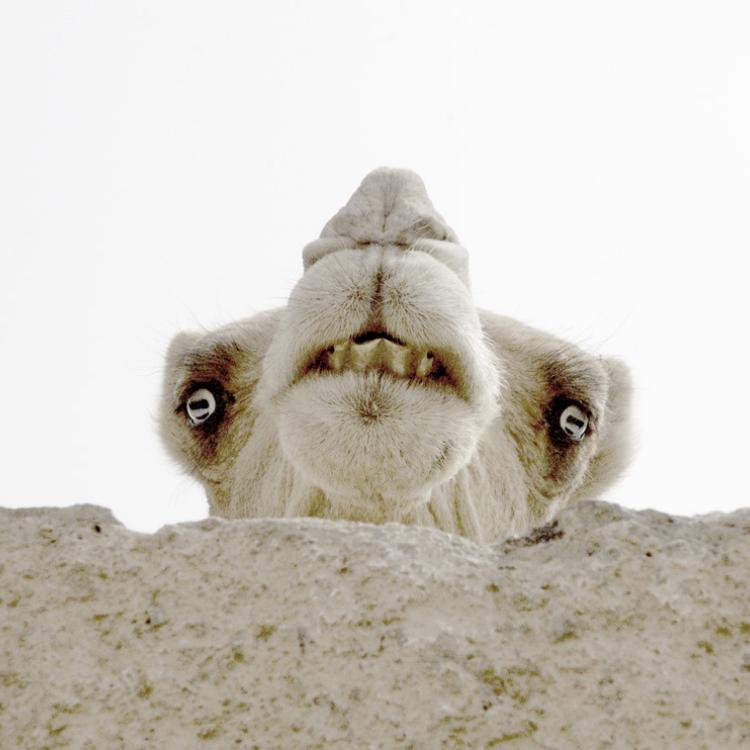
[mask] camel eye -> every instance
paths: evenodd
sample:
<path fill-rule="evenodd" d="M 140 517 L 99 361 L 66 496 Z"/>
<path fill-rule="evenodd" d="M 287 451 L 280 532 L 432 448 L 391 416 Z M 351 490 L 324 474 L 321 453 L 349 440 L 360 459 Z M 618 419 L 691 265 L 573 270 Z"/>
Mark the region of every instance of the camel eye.
<path fill-rule="evenodd" d="M 188 417 L 192 425 L 196 426 L 206 421 L 216 410 L 216 400 L 211 391 L 205 388 L 200 388 L 191 394 L 187 400 L 186 409 Z"/>
<path fill-rule="evenodd" d="M 584 411 L 576 404 L 570 404 L 560 413 L 560 426 L 565 434 L 573 441 L 578 442 L 582 440 L 586 433 L 588 425 L 588 417 Z"/>

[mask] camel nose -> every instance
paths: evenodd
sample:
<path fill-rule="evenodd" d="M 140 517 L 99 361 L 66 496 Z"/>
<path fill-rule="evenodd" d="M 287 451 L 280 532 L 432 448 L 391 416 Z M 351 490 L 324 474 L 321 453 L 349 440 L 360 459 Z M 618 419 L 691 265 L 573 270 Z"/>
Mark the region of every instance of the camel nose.
<path fill-rule="evenodd" d="M 325 226 L 319 239 L 308 244 L 303 251 L 304 268 L 308 268 L 326 255 L 344 249 L 366 249 L 375 246 L 397 250 L 426 252 L 449 267 L 468 285 L 468 256 L 465 249 L 458 244 L 455 234 L 433 207 L 421 178 L 410 170 L 382 168 L 368 174 L 350 200 Z"/>

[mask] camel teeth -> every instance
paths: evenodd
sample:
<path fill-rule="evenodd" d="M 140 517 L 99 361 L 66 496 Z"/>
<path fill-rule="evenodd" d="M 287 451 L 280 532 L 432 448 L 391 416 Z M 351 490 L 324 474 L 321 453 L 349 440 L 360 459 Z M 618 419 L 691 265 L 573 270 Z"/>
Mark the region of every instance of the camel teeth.
<path fill-rule="evenodd" d="M 431 353 L 427 352 L 421 358 L 416 370 L 416 375 L 423 378 L 427 376 L 432 372 L 435 362 L 435 358 Z"/>
<path fill-rule="evenodd" d="M 406 377 L 410 375 L 410 371 L 412 368 L 412 353 L 410 349 L 393 342 L 387 342 L 387 354 L 385 362 L 387 369 L 393 373 L 402 377 Z"/>
<path fill-rule="evenodd" d="M 337 344 L 330 348 L 329 347 L 328 363 L 330 368 L 335 371 L 341 371 L 346 363 L 346 358 L 348 346 L 347 344 Z"/>
<path fill-rule="evenodd" d="M 405 347 L 406 355 L 406 376 L 412 378 L 415 374 L 416 360 L 416 356 L 415 352 L 411 349 Z"/>
<path fill-rule="evenodd" d="M 387 360 L 386 341 L 383 339 L 376 339 L 376 345 L 373 349 L 370 359 L 370 367 L 381 369 L 387 367 Z"/>
<path fill-rule="evenodd" d="M 381 340 L 375 339 L 359 344 L 353 344 L 351 347 L 352 367 L 357 371 L 363 371 L 372 365 Z"/>
<path fill-rule="evenodd" d="M 330 345 L 322 356 L 323 367 L 335 372 L 350 370 L 361 372 L 372 370 L 380 370 L 402 378 L 426 378 L 435 372 L 439 362 L 431 351 L 416 351 L 409 347 L 384 338 L 377 338 L 357 344 L 349 340 Z"/>

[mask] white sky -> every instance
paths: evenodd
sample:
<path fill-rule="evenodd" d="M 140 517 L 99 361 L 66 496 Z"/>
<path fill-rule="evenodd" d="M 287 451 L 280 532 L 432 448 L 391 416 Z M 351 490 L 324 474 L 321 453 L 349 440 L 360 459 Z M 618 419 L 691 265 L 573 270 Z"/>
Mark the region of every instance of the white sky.
<path fill-rule="evenodd" d="M 746 469 L 750 444 L 748 256 L 750 237 L 750 4 L 741 1 L 513 2 L 430 1 L 119 2 L 4 0 L 0 4 L 0 374 L 3 403 L 0 437 L 1 505 L 12 506 L 92 502 L 109 506 L 130 527 L 143 530 L 206 515 L 203 491 L 168 461 L 156 436 L 155 419 L 163 354 L 172 335 L 182 328 L 212 327 L 282 303 L 301 272 L 301 251 L 373 166 L 410 166 L 422 175 L 434 202 L 470 251 L 476 303 L 562 335 L 595 352 L 618 355 L 630 363 L 636 381 L 637 456 L 628 475 L 606 499 L 688 515 L 750 504 Z"/>

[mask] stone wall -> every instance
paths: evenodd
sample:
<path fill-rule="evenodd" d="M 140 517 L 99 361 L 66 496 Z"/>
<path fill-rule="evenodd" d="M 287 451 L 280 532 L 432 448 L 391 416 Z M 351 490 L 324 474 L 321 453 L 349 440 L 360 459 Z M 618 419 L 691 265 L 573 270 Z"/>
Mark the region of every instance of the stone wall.
<path fill-rule="evenodd" d="M 694 520 L 589 502 L 563 512 L 558 522 L 523 539 L 484 547 L 429 529 L 308 520 L 207 521 L 164 528 L 154 536 L 130 532 L 98 507 L 0 511 L 0 748 L 102 750 L 250 748 L 547 748 L 675 748 L 717 750 L 750 747 L 750 509 Z"/>

